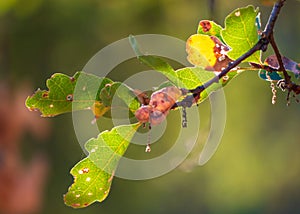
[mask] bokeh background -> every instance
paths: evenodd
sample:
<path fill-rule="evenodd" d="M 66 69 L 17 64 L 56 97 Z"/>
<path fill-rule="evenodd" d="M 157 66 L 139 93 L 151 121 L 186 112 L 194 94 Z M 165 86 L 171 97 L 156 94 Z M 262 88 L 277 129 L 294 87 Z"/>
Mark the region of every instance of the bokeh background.
<path fill-rule="evenodd" d="M 201 117 L 201 128 L 197 148 L 183 164 L 171 173 L 155 179 L 144 181 L 133 181 L 115 178 L 110 195 L 103 203 L 96 203 L 85 209 L 75 210 L 64 205 L 62 197 L 72 182 L 72 176 L 68 173 L 72 166 L 85 156 L 75 136 L 71 113 L 52 118 L 40 118 L 38 113 L 28 112 L 24 105 L 25 98 L 39 88 L 45 88 L 45 82 L 55 71 L 71 75 L 80 70 L 95 53 L 108 44 L 132 34 L 144 34 L 148 33 L 165 34 L 185 40 L 196 31 L 200 19 L 212 19 L 221 24 L 227 14 L 236 8 L 252 4 L 260 7 L 263 24 L 265 24 L 271 8 L 261 4 L 261 1 L 239 0 L 226 1 L 216 0 L 213 9 L 209 0 L 129 0 L 125 1 L 117 0 L 104 1 L 94 0 L 0 0 L 0 213 L 6 214 L 13 213 L 71 214 L 114 213 L 261 213 L 300 213 L 300 157 L 299 122 L 300 106 L 293 101 L 290 107 L 286 107 L 285 94 L 279 92 L 276 105 L 271 104 L 271 92 L 269 84 L 259 79 L 256 72 L 245 72 L 232 82 L 225 90 L 227 101 L 227 120 L 225 132 L 219 149 L 210 161 L 204 166 L 196 166 L 195 162 L 201 147 L 209 132 L 209 103 L 205 102 L 199 106 Z M 275 31 L 275 36 L 282 54 L 300 62 L 300 12 L 300 1 L 288 0 L 281 13 Z M 118 68 L 124 72 L 140 69 L 141 64 L 133 62 Z M 158 150 L 171 136 L 166 135 L 154 147 Z M 138 151 L 143 152 L 144 148 Z"/>

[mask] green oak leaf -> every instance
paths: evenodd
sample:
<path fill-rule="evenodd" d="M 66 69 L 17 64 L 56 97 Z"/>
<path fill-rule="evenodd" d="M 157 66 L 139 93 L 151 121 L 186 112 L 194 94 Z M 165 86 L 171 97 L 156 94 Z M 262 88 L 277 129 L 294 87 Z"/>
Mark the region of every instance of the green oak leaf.
<path fill-rule="evenodd" d="M 89 152 L 89 156 L 79 162 L 70 170 L 74 178 L 74 183 L 70 186 L 68 191 L 64 196 L 65 204 L 74 208 L 84 208 L 97 201 L 100 202 L 106 198 L 110 190 L 112 180 L 120 158 L 122 157 L 129 145 L 129 143 L 137 129 L 142 124 L 137 123 L 135 124 L 118 126 L 113 128 L 111 131 L 105 131 L 99 134 L 97 138 L 93 138 L 87 141 L 86 148 Z"/>
<path fill-rule="evenodd" d="M 91 109 L 93 112 L 96 118 L 98 118 L 110 110 L 112 100 L 115 94 L 124 102 L 131 112 L 134 112 L 140 105 L 136 97 L 133 92 L 133 90 L 124 84 L 118 82 L 114 82 L 108 78 L 104 78 L 82 72 L 78 72 L 72 77 L 59 73 L 54 74 L 51 78 L 47 80 L 46 84 L 49 89 L 48 91 L 39 89 L 31 96 L 26 99 L 26 106 L 31 110 L 39 110 L 44 117 L 57 116 L 55 115 L 78 110 Z"/>
<path fill-rule="evenodd" d="M 163 74 L 170 80 L 173 82 L 177 82 L 178 81 L 176 78 L 175 71 L 172 67 L 172 66 L 162 59 L 158 57 L 149 55 L 137 55 L 138 60 L 144 64 Z"/>
<path fill-rule="evenodd" d="M 64 74 L 58 73 L 52 75 L 50 79 L 47 80 L 46 84 L 49 90 L 42 90 L 38 89 L 34 94 L 26 99 L 26 105 L 28 109 L 33 110 L 39 110 L 42 114 L 42 116 L 47 117 L 55 116 L 60 114 L 77 110 L 81 110 L 91 108 L 96 101 L 100 101 L 99 96 L 97 96 L 98 91 L 102 88 L 107 84 L 112 83 L 111 79 L 105 78 L 101 78 L 94 75 L 81 72 L 77 72 L 72 78 Z M 74 94 L 75 87 L 77 92 Z"/>
<path fill-rule="evenodd" d="M 199 67 L 184 67 L 186 68 L 179 69 L 174 72 L 177 80 L 177 86 L 183 88 L 189 89 L 193 89 L 203 84 L 208 81 L 214 77 L 215 77 L 215 73 L 210 71 L 204 70 L 203 68 Z"/>
<path fill-rule="evenodd" d="M 258 13 L 258 9 L 256 9 L 252 6 L 247 6 L 249 7 L 241 8 L 237 9 L 227 16 L 225 20 L 225 28 L 221 32 L 222 37 L 225 42 L 231 49 L 228 53 L 228 55 L 231 59 L 235 60 L 245 53 L 255 45 L 259 41 L 259 36 L 257 30 L 256 21 Z M 261 51 L 257 51 L 252 55 L 243 62 L 253 62 L 261 64 Z"/>
<path fill-rule="evenodd" d="M 111 106 L 116 103 L 118 104 L 120 103 L 116 100 L 112 100 L 116 98 L 115 95 L 123 101 L 129 109 L 130 111 L 134 113 L 140 106 L 140 104 L 134 93 L 132 89 L 123 83 L 119 82 L 115 82 L 111 84 L 106 84 L 104 88 L 102 88 L 99 95 L 100 97 L 101 102 L 106 106 Z M 112 102 L 115 101 L 115 103 Z"/>
<path fill-rule="evenodd" d="M 223 39 L 221 35 L 221 31 L 223 28 L 219 25 L 214 22 L 215 21 L 205 20 L 201 20 L 199 23 L 197 31 L 197 34 L 202 34 L 210 36 L 214 36 L 218 38 L 219 39 L 224 43 Z"/>

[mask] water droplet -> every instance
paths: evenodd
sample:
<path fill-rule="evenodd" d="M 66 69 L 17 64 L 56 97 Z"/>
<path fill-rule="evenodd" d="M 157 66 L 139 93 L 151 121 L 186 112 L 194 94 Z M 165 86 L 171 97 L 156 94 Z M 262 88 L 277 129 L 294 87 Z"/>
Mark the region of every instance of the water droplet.
<path fill-rule="evenodd" d="M 276 104 L 276 100 L 274 99 L 272 99 L 272 103 L 273 105 Z"/>
<path fill-rule="evenodd" d="M 52 108 L 55 106 L 52 104 L 50 104 L 49 107 Z"/>
<path fill-rule="evenodd" d="M 80 194 L 75 195 L 76 198 L 79 198 L 80 196 Z"/>
<path fill-rule="evenodd" d="M 79 170 L 78 172 L 79 174 L 83 174 L 83 170 Z"/>
<path fill-rule="evenodd" d="M 151 149 L 150 144 L 147 144 L 145 151 L 146 152 L 151 152 Z"/>
<path fill-rule="evenodd" d="M 88 182 L 92 179 L 89 177 L 87 177 L 86 180 Z"/>
<path fill-rule="evenodd" d="M 92 196 L 93 194 L 94 193 L 90 192 L 89 191 L 88 196 Z"/>
<path fill-rule="evenodd" d="M 84 92 L 86 90 L 86 86 L 85 85 L 82 89 Z"/>

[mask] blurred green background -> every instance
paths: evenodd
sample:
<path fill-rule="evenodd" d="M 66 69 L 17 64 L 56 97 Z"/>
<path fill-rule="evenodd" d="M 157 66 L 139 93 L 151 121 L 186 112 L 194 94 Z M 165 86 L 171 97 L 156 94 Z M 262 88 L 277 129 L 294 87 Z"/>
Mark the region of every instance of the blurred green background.
<path fill-rule="evenodd" d="M 20 130 L 21 136 L 16 144 L 20 147 L 23 165 L 27 165 L 35 154 L 41 154 L 48 163 L 48 171 L 41 197 L 40 207 L 36 209 L 36 213 L 50 214 L 57 213 L 61 214 L 76 213 L 80 214 L 105 213 L 251 213 L 300 213 L 300 159 L 299 120 L 300 106 L 293 101 L 291 107 L 286 107 L 285 94 L 279 92 L 276 105 L 271 104 L 271 92 L 269 84 L 258 78 L 256 72 L 245 72 L 232 82 L 225 90 L 227 102 L 227 120 L 225 132 L 219 149 L 210 161 L 203 167 L 193 165 L 198 153 L 194 154 L 175 170 L 159 178 L 143 181 L 133 181 L 115 178 L 108 198 L 102 204 L 96 203 L 85 209 L 75 210 L 64 205 L 62 197 L 72 182 L 72 176 L 68 173 L 72 166 L 85 156 L 77 142 L 73 128 L 71 113 L 52 118 L 40 119 L 48 124 L 45 133 L 41 138 L 27 131 Z M 38 88 L 45 88 L 45 82 L 55 71 L 71 75 L 82 69 L 89 59 L 104 46 L 130 35 L 153 33 L 170 35 L 185 40 L 196 31 L 200 19 L 213 19 L 222 25 L 226 15 L 236 8 L 252 4 L 261 8 L 263 26 L 272 8 L 261 5 L 260 1 L 241 1 L 237 0 L 227 1 L 215 0 L 214 10 L 209 10 L 209 0 L 129 0 L 125 1 L 115 0 L 106 1 L 92 0 L 0 0 L 0 81 L 11 96 L 1 97 L 1 103 L 9 103 L 9 121 L 21 120 L 14 112 L 14 105 L 20 105 L 23 110 L 25 97 L 14 104 L 10 99 L 16 99 L 17 94 L 25 91 L 22 85 L 26 84 L 26 95 L 30 95 Z M 275 37 L 283 55 L 300 62 L 300 12 L 300 1 L 291 0 L 286 2 L 275 29 Z M 209 128 L 209 103 L 205 102 L 199 106 L 202 122 L 198 144 L 205 142 Z M 155 148 L 159 150 L 160 145 L 156 143 Z M 38 114 L 28 113 L 37 118 Z M 123 69 L 132 69 L 126 65 Z M 4 212 L 0 204 L 0 213 Z"/>

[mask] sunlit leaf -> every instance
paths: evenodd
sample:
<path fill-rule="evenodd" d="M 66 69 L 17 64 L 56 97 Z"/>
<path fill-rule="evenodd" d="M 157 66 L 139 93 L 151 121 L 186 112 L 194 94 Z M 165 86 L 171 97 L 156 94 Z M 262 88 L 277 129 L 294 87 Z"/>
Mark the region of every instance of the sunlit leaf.
<path fill-rule="evenodd" d="M 26 99 L 26 106 L 31 110 L 39 110 L 42 114 L 42 116 L 47 117 L 54 116 L 60 114 L 77 110 L 81 110 L 86 109 L 93 106 L 95 101 L 101 101 L 97 95 L 97 91 L 102 88 L 107 84 L 113 82 L 109 79 L 105 78 L 101 78 L 94 75 L 81 72 L 77 72 L 72 78 L 64 74 L 58 73 L 52 75 L 50 79 L 47 80 L 46 84 L 49 90 L 42 90 L 38 89 L 34 94 Z M 75 87 L 80 87 L 81 91 L 80 89 L 74 96 Z M 76 85 L 80 76 L 80 85 Z"/>
<path fill-rule="evenodd" d="M 196 67 L 184 67 L 186 68 L 179 69 L 174 72 L 176 76 L 176 77 L 179 81 L 177 82 L 180 82 L 179 87 L 189 89 L 193 89 L 197 87 L 198 86 L 202 85 L 206 82 L 215 77 L 215 73 L 202 69 L 204 68 Z"/>
<path fill-rule="evenodd" d="M 222 43 L 217 37 L 199 34 L 196 34 L 189 37 L 186 44 L 186 50 L 188 54 L 188 59 L 190 63 L 196 66 L 205 68 L 206 70 L 215 71 L 220 71 L 227 67 L 232 60 L 228 58 L 227 53 L 230 49 Z"/>
<path fill-rule="evenodd" d="M 116 170 L 119 160 L 125 152 L 129 144 L 129 143 L 140 124 L 123 125 L 114 128 L 110 131 L 104 131 L 96 138 L 90 139 L 86 144 L 86 148 L 89 152 L 89 156 L 78 163 L 70 170 L 74 178 L 74 182 L 70 187 L 64 198 L 66 204 L 75 208 L 81 208 L 86 207 L 97 201 L 100 202 L 106 198 L 110 190 L 111 185 L 115 170 Z"/>
<path fill-rule="evenodd" d="M 228 53 L 228 56 L 234 60 L 241 56 L 254 46 L 259 40 L 259 36 L 257 31 L 256 20 L 258 13 L 258 9 L 256 9 L 252 6 L 248 6 L 248 7 L 236 9 L 230 14 L 226 17 L 225 22 L 225 28 L 221 32 L 222 37 L 225 42 L 231 49 Z M 245 62 L 250 62 L 261 63 L 261 51 L 258 51 L 245 60 Z"/>
<path fill-rule="evenodd" d="M 214 36 L 218 38 L 219 40 L 223 42 L 223 38 L 221 37 L 221 33 L 222 27 L 214 22 L 215 21 L 205 20 L 201 20 L 199 23 L 197 31 L 198 34 L 202 34 L 210 36 Z"/>
<path fill-rule="evenodd" d="M 47 82 L 48 91 L 39 89 L 31 96 L 26 99 L 26 106 L 31 110 L 39 110 L 42 114 L 42 116 L 47 117 L 53 116 L 64 113 L 78 110 L 91 109 L 97 119 L 111 109 L 111 104 L 115 94 L 124 102 L 131 112 L 134 112 L 140 105 L 132 90 L 124 84 L 117 82 L 113 83 L 110 79 L 98 77 L 94 75 L 82 72 L 78 72 L 72 77 L 58 73 L 53 75 Z"/>

